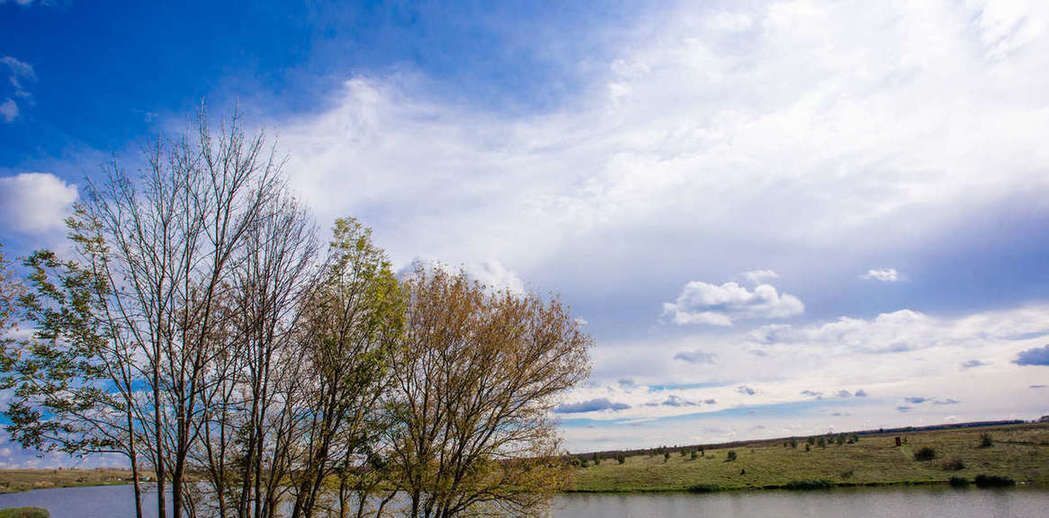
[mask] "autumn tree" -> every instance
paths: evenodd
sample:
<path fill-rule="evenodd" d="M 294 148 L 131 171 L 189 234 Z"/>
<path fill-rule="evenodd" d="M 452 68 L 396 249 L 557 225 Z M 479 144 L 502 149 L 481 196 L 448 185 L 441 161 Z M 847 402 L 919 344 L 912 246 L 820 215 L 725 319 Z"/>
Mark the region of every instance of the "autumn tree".
<path fill-rule="evenodd" d="M 489 291 L 463 274 L 447 273 L 443 268 L 416 268 L 405 282 L 407 301 L 405 329 L 393 362 L 393 386 L 387 402 L 396 424 L 390 430 L 389 441 L 397 486 L 408 496 L 410 516 L 445 517 L 470 512 L 540 513 L 551 492 L 561 487 L 566 472 L 560 457 L 558 436 L 550 415 L 555 398 L 587 376 L 589 339 L 559 300 L 542 301 L 538 296 Z"/>

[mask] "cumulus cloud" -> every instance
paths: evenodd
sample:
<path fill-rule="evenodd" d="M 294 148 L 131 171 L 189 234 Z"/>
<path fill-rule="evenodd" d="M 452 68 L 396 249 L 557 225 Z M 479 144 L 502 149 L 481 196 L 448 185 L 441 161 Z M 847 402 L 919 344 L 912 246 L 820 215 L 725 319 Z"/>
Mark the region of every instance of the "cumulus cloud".
<path fill-rule="evenodd" d="M 873 280 L 884 282 L 896 282 L 900 280 L 900 276 L 896 269 L 892 268 L 882 268 L 878 269 L 871 269 L 861 276 L 862 279 Z"/>
<path fill-rule="evenodd" d="M 749 396 L 754 396 L 757 392 L 756 390 L 750 387 L 745 385 L 740 385 L 742 386 L 737 387 L 737 392 Z"/>
<path fill-rule="evenodd" d="M 422 252 L 455 262 L 495 256 L 525 272 L 549 270 L 549 276 L 595 283 L 646 261 L 657 237 L 667 256 L 711 273 L 801 250 L 838 250 L 832 266 L 863 272 L 859 258 L 872 251 L 917 246 L 1008 193 L 1043 191 L 1049 182 L 1040 172 L 1049 159 L 1044 128 L 1049 127 L 1044 95 L 1049 89 L 1049 40 L 1043 30 L 1003 31 L 1002 27 L 1044 27 L 1046 9 L 1031 6 L 987 19 L 992 7 L 980 4 L 845 3 L 812 5 L 782 3 L 700 9 L 689 2 L 652 14 L 605 50 L 605 61 L 585 60 L 586 81 L 575 95 L 540 113 L 503 113 L 426 94 L 425 81 L 407 73 L 351 77 L 330 97 L 327 110 L 274 123 L 291 158 L 292 183 L 324 219 L 344 214 L 397 214 L 378 226 L 397 262 Z M 808 260 L 800 268 L 812 273 L 829 269 L 821 260 Z"/>
<path fill-rule="evenodd" d="M 700 324 L 720 326 L 731 326 L 736 320 L 785 318 L 801 314 L 804 310 L 804 304 L 796 297 L 786 293 L 779 293 L 776 288 L 768 284 L 759 284 L 751 290 L 734 282 L 728 282 L 719 286 L 699 281 L 691 281 L 685 285 L 675 301 L 663 304 L 663 315 L 677 325 Z"/>
<path fill-rule="evenodd" d="M 554 408 L 553 412 L 564 414 L 593 412 L 606 410 L 615 411 L 624 410 L 632 407 L 628 404 L 610 401 L 608 398 L 598 398 L 574 403 L 562 404 Z"/>
<path fill-rule="evenodd" d="M 969 369 L 981 367 L 989 365 L 989 363 L 976 359 L 968 360 L 961 363 L 961 369 Z"/>
<path fill-rule="evenodd" d="M 1026 366 L 1049 366 L 1049 345 L 1044 345 L 1046 346 L 1028 349 L 1020 352 L 1014 361 L 1017 365 Z"/>
<path fill-rule="evenodd" d="M 0 177 L 0 214 L 4 220 L 1 224 L 14 231 L 27 234 L 52 232 L 63 228 L 65 218 L 69 215 L 72 205 L 78 198 L 77 187 L 64 181 L 53 174 L 33 172 L 6 177 Z"/>
<path fill-rule="evenodd" d="M 866 391 L 862 389 L 858 389 L 854 394 L 855 397 L 862 398 L 867 397 L 868 395 Z"/>
<path fill-rule="evenodd" d="M 714 354 L 698 350 L 692 351 L 683 351 L 674 355 L 673 359 L 695 364 L 711 364 L 715 363 L 716 355 Z"/>

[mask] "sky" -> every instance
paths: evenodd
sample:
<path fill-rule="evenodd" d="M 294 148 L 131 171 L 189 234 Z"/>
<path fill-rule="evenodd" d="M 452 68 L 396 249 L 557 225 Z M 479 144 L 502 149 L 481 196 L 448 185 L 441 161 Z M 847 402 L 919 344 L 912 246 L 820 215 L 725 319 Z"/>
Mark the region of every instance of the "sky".
<path fill-rule="evenodd" d="M 420 259 L 460 267 L 490 286 L 562 297 L 594 338 L 592 376 L 555 407 L 568 450 L 579 451 L 696 443 L 990 419 L 1034 419 L 1049 413 L 1049 61 L 1049 5 L 1039 1 L 819 2 L 316 2 L 257 2 L 232 7 L 185 1 L 176 6 L 72 1 L 0 3 L 0 237 L 10 255 L 63 244 L 62 219 L 106 159 L 133 165 L 146 141 L 185 128 L 203 100 L 215 118 L 239 110 L 253 130 L 264 130 L 287 156 L 288 181 L 325 228 L 337 217 L 351 215 L 369 225 L 398 268 Z M 66 462 L 53 457 L 40 458 L 0 443 L 0 463 L 9 466 Z"/>

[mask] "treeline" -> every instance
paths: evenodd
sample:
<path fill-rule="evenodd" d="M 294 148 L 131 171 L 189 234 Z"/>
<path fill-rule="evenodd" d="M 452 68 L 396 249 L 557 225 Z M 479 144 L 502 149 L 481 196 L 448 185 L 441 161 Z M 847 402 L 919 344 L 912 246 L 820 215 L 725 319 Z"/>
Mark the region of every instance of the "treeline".
<path fill-rule="evenodd" d="M 574 454 L 568 456 L 570 462 L 576 466 L 588 465 L 607 460 L 614 460 L 634 456 L 661 456 L 672 454 L 683 456 L 690 456 L 695 452 L 700 456 L 707 450 L 732 448 L 781 445 L 796 448 L 801 444 L 816 446 L 831 444 L 851 444 L 859 441 L 861 436 L 869 436 L 910 432 L 915 433 L 927 431 L 1004 426 L 1024 424 L 1029 421 L 1017 420 L 997 420 L 933 425 L 917 427 L 912 426 L 892 428 L 884 428 L 838 433 L 819 434 L 815 435 L 704 444 L 661 446 L 652 448 L 617 450 L 607 450 Z"/>
<path fill-rule="evenodd" d="M 25 279 L 15 279 L 5 266 L 0 301 L 3 353 L 0 363 L 10 438 L 25 447 L 79 456 L 103 453 L 124 455 L 133 473 L 136 510 L 141 517 L 146 475 L 156 495 L 156 515 L 244 517 L 401 514 L 426 517 L 488 512 L 541 513 L 547 497 L 564 483 L 565 466 L 549 410 L 556 396 L 588 376 L 588 339 L 562 302 L 492 290 L 444 268 L 419 266 L 399 278 L 367 228 L 349 217 L 335 222 L 331 244 L 322 248 L 307 210 L 288 190 L 278 157 L 260 135 L 247 136 L 234 116 L 216 135 L 202 112 L 195 132 L 151 146 L 141 172 L 131 175 L 115 163 L 108 165 L 104 181 L 89 183 L 68 222 L 69 251 L 36 251 L 24 261 Z"/>

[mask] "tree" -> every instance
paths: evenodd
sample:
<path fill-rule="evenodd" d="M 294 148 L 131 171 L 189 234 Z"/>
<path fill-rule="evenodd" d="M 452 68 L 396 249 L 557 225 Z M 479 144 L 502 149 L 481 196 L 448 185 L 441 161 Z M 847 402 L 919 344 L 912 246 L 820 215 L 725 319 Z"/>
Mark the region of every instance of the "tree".
<path fill-rule="evenodd" d="M 395 355 L 393 389 L 387 402 L 396 424 L 388 431 L 396 487 L 403 490 L 409 501 L 411 516 L 450 516 L 467 512 L 508 512 L 518 514 L 539 514 L 550 493 L 562 486 L 566 471 L 559 455 L 559 443 L 554 424 L 548 417 L 557 396 L 587 376 L 589 339 L 559 300 L 544 301 L 533 295 L 518 296 L 507 292 L 491 292 L 461 274 L 451 274 L 440 268 L 417 267 L 405 282 L 407 301 L 405 332 Z"/>
<path fill-rule="evenodd" d="M 302 453 L 292 478 L 295 482 L 295 499 L 292 516 L 310 516 L 317 504 L 325 480 L 334 474 L 338 480 L 340 513 L 345 513 L 350 491 L 358 495 L 357 504 L 362 507 L 368 505 L 367 493 L 376 486 L 374 474 L 382 471 L 385 465 L 378 450 L 382 432 L 391 425 L 380 404 L 392 381 L 393 354 L 403 330 L 404 316 L 404 298 L 385 253 L 371 242 L 371 231 L 352 218 L 336 220 L 329 253 L 320 278 L 307 297 L 303 314 L 300 349 L 305 371 L 300 375 L 307 417 L 295 434 Z M 381 507 L 393 497 L 391 493 L 379 503 Z"/>
<path fill-rule="evenodd" d="M 25 262 L 28 273 L 28 290 L 23 290 L 18 302 L 19 317 L 35 329 L 32 337 L 7 344 L 4 353 L 3 389 L 13 389 L 5 413 L 10 421 L 6 428 L 12 439 L 24 447 L 47 451 L 58 451 L 77 456 L 94 454 L 117 453 L 128 458 L 132 473 L 136 515 L 142 516 L 139 471 L 138 431 L 135 426 L 133 381 L 136 374 L 129 360 L 132 353 L 123 342 L 108 339 L 112 330 L 100 315 L 98 294 L 110 292 L 106 281 L 73 260 L 62 261 L 51 251 L 34 252 Z M 3 312 L 10 315 L 10 307 Z"/>

